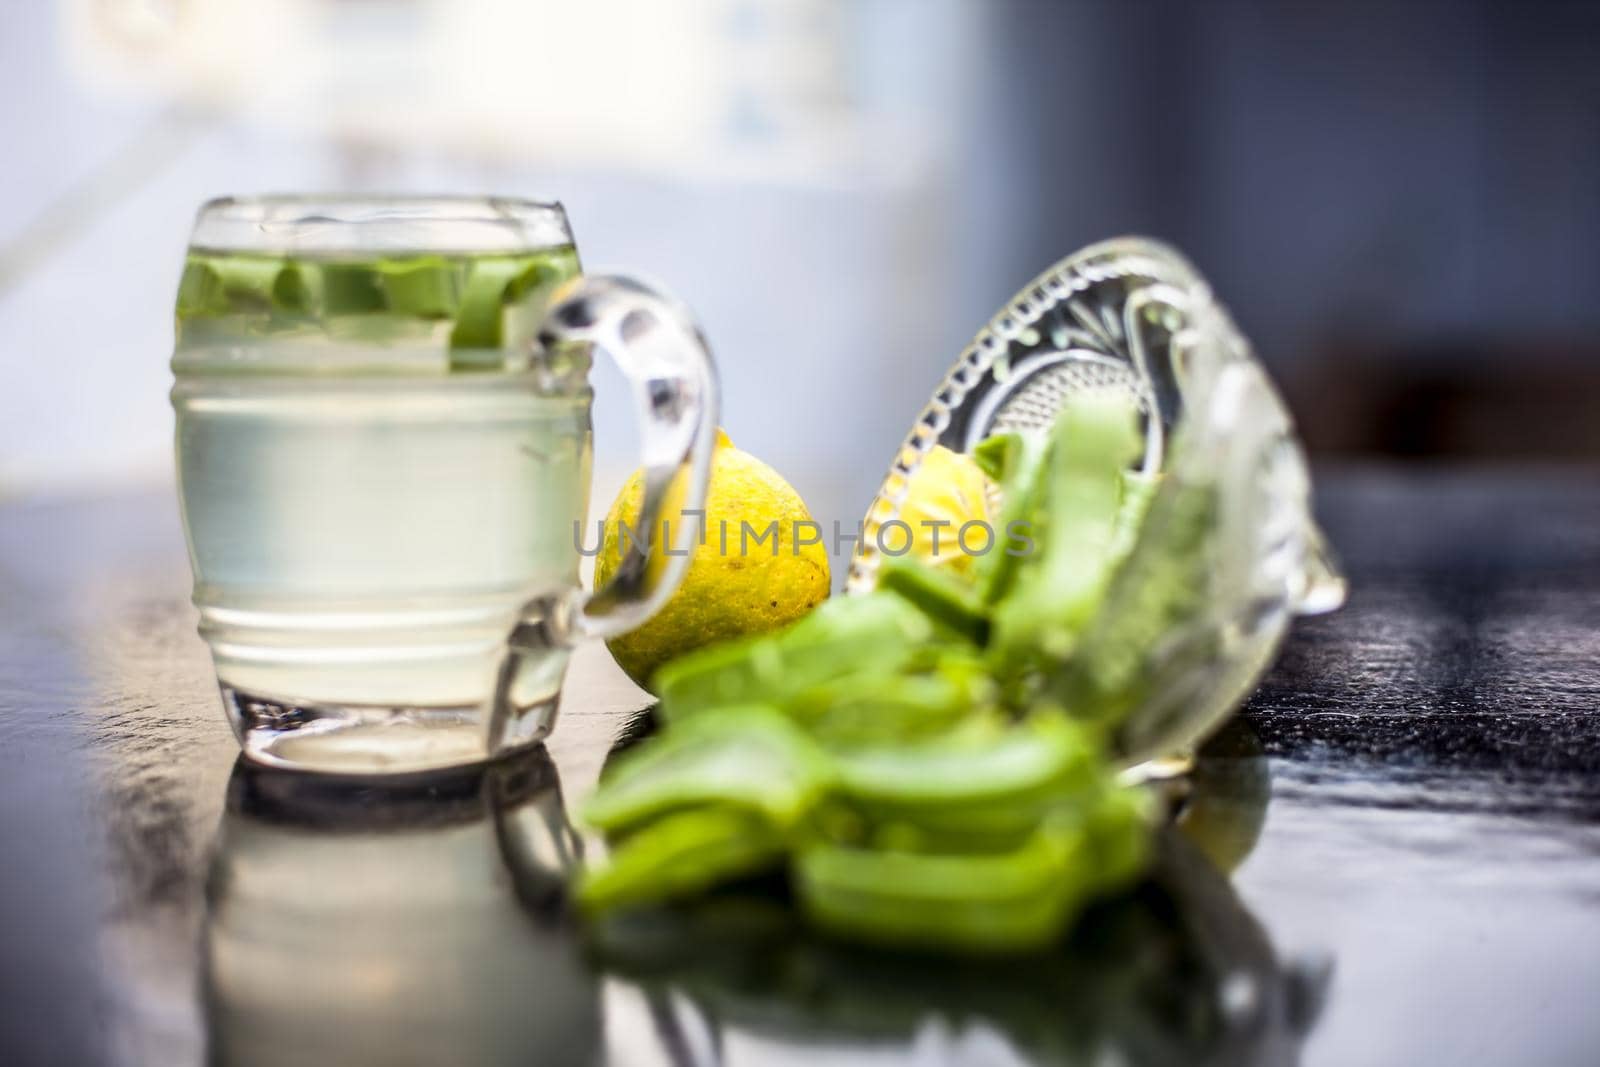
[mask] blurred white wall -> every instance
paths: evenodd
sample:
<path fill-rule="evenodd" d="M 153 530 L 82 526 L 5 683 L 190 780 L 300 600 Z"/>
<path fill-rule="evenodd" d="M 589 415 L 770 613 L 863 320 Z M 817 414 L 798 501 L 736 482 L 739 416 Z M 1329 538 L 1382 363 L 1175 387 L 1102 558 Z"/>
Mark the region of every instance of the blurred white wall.
<path fill-rule="evenodd" d="M 566 203 L 589 269 L 641 271 L 672 286 L 698 311 L 723 367 L 725 424 L 738 442 L 788 473 L 822 516 L 857 517 L 905 428 L 954 354 L 1020 279 L 991 269 L 997 233 L 976 209 L 1001 179 L 982 161 L 986 16 L 975 0 L 736 0 L 552 2 L 413 0 L 210 0 L 74 0 L 58 5 L 0 1 L 0 142 L 6 146 L 0 228 L 0 494 L 158 485 L 170 478 L 169 352 L 174 285 L 194 207 L 224 193 L 331 189 L 476 192 L 557 197 Z M 597 415 L 603 484 L 631 464 L 626 411 L 602 399 Z"/>

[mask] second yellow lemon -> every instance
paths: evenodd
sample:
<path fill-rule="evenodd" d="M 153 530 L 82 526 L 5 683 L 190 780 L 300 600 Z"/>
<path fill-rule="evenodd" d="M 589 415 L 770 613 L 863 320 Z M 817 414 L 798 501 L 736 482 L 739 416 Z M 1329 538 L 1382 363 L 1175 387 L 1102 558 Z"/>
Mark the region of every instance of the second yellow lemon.
<path fill-rule="evenodd" d="M 971 457 L 936 444 L 911 477 L 906 498 L 901 506 L 898 518 L 911 528 L 909 552 L 911 556 L 964 575 L 973 572 L 976 552 L 992 546 L 987 478 Z M 963 528 L 976 521 L 990 532 L 979 529 L 963 536 Z"/>

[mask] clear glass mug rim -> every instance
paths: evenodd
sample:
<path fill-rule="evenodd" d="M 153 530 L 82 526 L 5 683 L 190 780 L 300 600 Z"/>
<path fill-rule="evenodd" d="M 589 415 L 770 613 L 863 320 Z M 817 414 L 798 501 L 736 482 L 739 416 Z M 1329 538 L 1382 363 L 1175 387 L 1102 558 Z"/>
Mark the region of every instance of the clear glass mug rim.
<path fill-rule="evenodd" d="M 262 254 L 408 252 L 477 254 L 520 253 L 573 245 L 574 241 L 564 208 L 560 201 L 485 195 L 433 194 L 296 194 L 222 196 L 205 202 L 198 210 L 189 243 L 191 249 Z"/>

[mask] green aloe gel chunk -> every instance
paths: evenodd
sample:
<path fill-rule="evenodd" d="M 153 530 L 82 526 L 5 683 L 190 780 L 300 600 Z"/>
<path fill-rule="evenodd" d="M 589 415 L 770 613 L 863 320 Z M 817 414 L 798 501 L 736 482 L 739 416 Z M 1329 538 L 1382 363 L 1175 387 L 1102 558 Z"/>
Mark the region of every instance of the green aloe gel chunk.
<path fill-rule="evenodd" d="M 459 310 L 450 340 L 451 349 L 458 353 L 476 350 L 487 351 L 499 349 L 503 342 L 503 320 L 506 301 L 514 298 L 512 284 L 528 265 L 517 257 L 486 257 L 472 264 L 466 277 Z M 452 361 L 463 357 L 456 355 Z"/>
<path fill-rule="evenodd" d="M 1115 610 L 1102 612 L 1085 636 L 1081 653 L 1055 687 L 1062 699 L 1113 726 L 1148 697 L 1149 681 L 1166 658 L 1184 652 L 1201 662 L 1215 651 L 1208 646 L 1182 647 L 1182 625 L 1204 613 L 1211 565 L 1210 548 L 1216 524 L 1216 495 L 1211 486 L 1170 483 L 1153 501 L 1134 548 L 1108 596 Z"/>
<path fill-rule="evenodd" d="M 1118 559 L 1115 553 L 1125 467 L 1140 446 L 1133 400 L 1117 393 L 1091 393 L 1061 410 L 1051 431 L 1048 456 L 1038 476 L 1047 485 L 1045 515 L 1035 530 L 1037 553 L 1021 561 L 1013 590 L 994 609 L 992 649 L 1001 674 L 1037 669 L 1068 658 L 1078 637 L 1097 611 Z"/>
<path fill-rule="evenodd" d="M 880 570 L 879 581 L 881 588 L 896 593 L 955 634 L 976 645 L 983 645 L 988 639 L 990 627 L 989 607 L 970 582 L 910 558 L 885 560 Z"/>
<path fill-rule="evenodd" d="M 306 304 L 307 288 L 295 266 L 280 258 L 246 256 L 226 257 L 191 256 L 186 265 L 179 289 L 178 312 L 180 318 L 224 314 L 234 310 L 247 312 L 266 313 L 282 307 L 298 307 Z"/>
<path fill-rule="evenodd" d="M 780 862 L 786 850 L 782 834 L 757 814 L 738 809 L 706 808 L 666 815 L 626 838 L 603 866 L 586 868 L 576 894 L 582 908 L 600 910 L 695 895 L 721 882 L 759 872 Z"/>
<path fill-rule="evenodd" d="M 646 741 L 617 760 L 602 781 L 601 788 L 580 811 L 584 821 L 608 833 L 625 830 L 667 812 L 708 804 L 736 806 L 760 813 L 777 826 L 791 826 L 807 813 L 828 783 L 832 770 L 813 741 L 784 715 L 764 706 L 745 706 L 712 710 Z"/>
<path fill-rule="evenodd" d="M 968 651 L 952 648 L 923 673 L 871 673 L 846 676 L 802 690 L 779 706 L 826 746 L 837 747 L 895 743 L 937 733 L 995 706 L 998 691 L 978 656 Z"/>
<path fill-rule="evenodd" d="M 1077 818 L 1098 803 L 1098 798 L 1116 788 L 1107 771 L 1102 746 L 1086 728 L 1055 711 L 1037 713 L 1016 726 L 977 718 L 968 727 L 924 743 L 857 751 L 839 756 L 838 793 L 863 819 L 866 835 L 909 851 L 967 850 L 979 853 L 1012 846 L 1048 818 Z"/>
<path fill-rule="evenodd" d="M 228 296 L 220 273 L 207 258 L 192 255 L 186 263 L 180 281 L 176 311 L 179 321 L 194 318 L 223 315 L 229 310 Z"/>
<path fill-rule="evenodd" d="M 482 257 L 472 263 L 466 276 L 450 342 L 453 366 L 472 366 L 474 359 L 471 353 L 498 349 L 507 343 L 508 309 L 535 300 L 541 306 L 556 285 L 577 273 L 576 256 L 553 256 L 542 258 L 522 256 Z"/>
<path fill-rule="evenodd" d="M 953 949 L 968 952 L 1019 952 L 1048 947 L 1088 900 L 1125 888 L 1143 873 L 1150 857 L 1151 816 L 1148 796 L 1141 791 L 1108 785 L 1083 797 L 1076 807 L 1048 815 L 1002 850 L 956 851 L 913 849 L 880 841 L 870 849 L 816 842 L 801 849 L 792 874 L 805 914 L 820 927 L 854 939 L 920 949 Z"/>
<path fill-rule="evenodd" d="M 840 935 L 864 941 L 923 950 L 949 948 L 978 953 L 1025 951 L 1044 947 L 1060 936 L 1069 914 L 1086 897 L 1079 859 L 1087 855 L 1087 838 L 1082 830 L 1041 829 L 1014 851 L 977 855 L 939 855 L 820 845 L 803 850 L 795 860 L 793 878 L 802 909 L 815 925 Z"/>
<path fill-rule="evenodd" d="M 889 674 L 913 660 L 940 636 L 938 627 L 902 597 L 882 594 L 829 600 L 783 632 L 717 645 L 663 665 L 654 679 L 664 716 L 671 721 L 726 704 L 754 703 L 781 704 L 807 688 L 854 673 Z"/>
<path fill-rule="evenodd" d="M 397 253 L 368 257 L 344 255 L 279 255 L 193 250 L 185 263 L 176 309 L 180 352 L 186 344 L 248 343 L 286 331 L 313 343 L 318 330 L 332 329 L 343 344 L 355 337 L 376 345 L 401 343 L 438 348 L 446 369 L 464 371 L 505 368 L 510 352 L 531 342 L 554 287 L 580 273 L 575 249 L 567 246 L 524 253 Z"/>
<path fill-rule="evenodd" d="M 455 266 L 442 256 L 423 256 L 403 260 L 383 261 L 377 265 L 378 282 L 384 293 L 388 307 L 397 314 L 419 318 L 450 319 L 456 315 L 460 294 L 461 276 Z"/>
<path fill-rule="evenodd" d="M 840 792 L 870 807 L 902 811 L 943 808 L 974 809 L 1007 804 L 1023 798 L 1057 795 L 1065 790 L 1081 790 L 1095 785 L 1101 762 L 1099 749 L 1085 729 L 1058 714 L 1036 715 L 1020 725 L 1008 726 L 981 720 L 976 728 L 916 744 L 866 748 L 836 756 Z"/>
<path fill-rule="evenodd" d="M 1047 440 L 1041 433 L 996 435 L 980 443 L 974 454 L 980 467 L 1003 486 L 1001 517 L 999 529 L 1008 533 L 1020 525 L 1025 530 L 1036 531 L 1043 517 L 1048 455 Z M 980 558 L 978 570 L 978 591 L 982 600 L 992 605 L 1003 599 L 1010 592 L 1025 557 L 1022 553 L 994 550 Z M 1032 550 L 1039 551 L 1036 542 Z"/>
<path fill-rule="evenodd" d="M 1149 793 L 1137 788 L 1115 787 L 1104 792 L 1089 814 L 1085 826 L 1097 890 L 1103 892 L 1121 889 L 1133 883 L 1144 871 L 1150 859 L 1152 831 L 1156 824 L 1154 803 Z"/>
<path fill-rule="evenodd" d="M 381 273 L 376 264 L 358 263 L 327 263 L 320 266 L 323 288 L 322 314 L 329 316 L 361 315 L 386 313 L 389 307 Z"/>

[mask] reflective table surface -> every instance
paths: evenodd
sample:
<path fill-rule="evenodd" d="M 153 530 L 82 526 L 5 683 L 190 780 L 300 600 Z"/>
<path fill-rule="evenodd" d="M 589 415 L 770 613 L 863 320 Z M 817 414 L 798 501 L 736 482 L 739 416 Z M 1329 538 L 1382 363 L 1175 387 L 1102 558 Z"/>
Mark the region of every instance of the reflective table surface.
<path fill-rule="evenodd" d="M 549 748 L 490 768 L 397 787 L 302 778 L 238 762 L 187 602 L 188 576 L 174 503 L 165 495 L 0 504 L 0 1064 L 444 1064 L 1592 1064 L 1600 1057 L 1600 511 L 1600 476 L 1576 473 L 1366 470 L 1323 477 L 1318 510 L 1354 581 L 1351 601 L 1339 614 L 1300 622 L 1256 698 L 1202 755 L 1147 884 L 1090 912 L 1058 952 L 987 965 L 862 952 L 811 937 L 772 894 L 751 890 L 677 913 L 631 917 L 581 932 L 568 912 L 563 877 L 587 848 L 567 816 L 615 747 L 647 727 L 646 700 L 596 648 L 578 655 Z"/>

